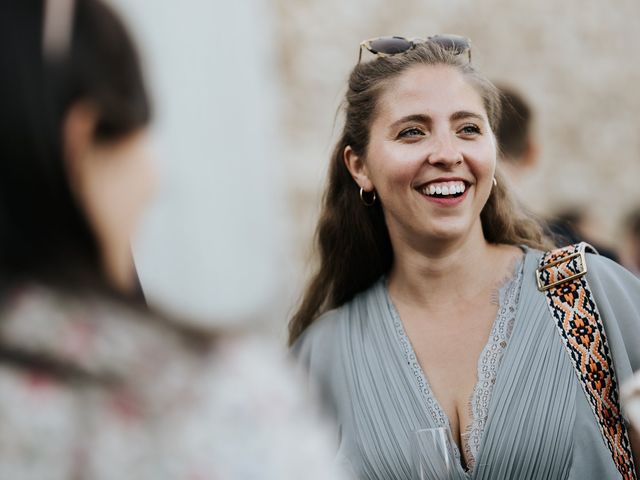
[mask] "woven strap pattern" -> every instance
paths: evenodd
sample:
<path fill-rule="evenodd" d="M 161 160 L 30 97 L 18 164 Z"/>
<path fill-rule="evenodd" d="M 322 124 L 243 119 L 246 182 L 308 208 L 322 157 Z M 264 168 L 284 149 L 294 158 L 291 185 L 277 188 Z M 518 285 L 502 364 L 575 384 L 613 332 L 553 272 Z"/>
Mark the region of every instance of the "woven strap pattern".
<path fill-rule="evenodd" d="M 636 480 L 634 464 L 627 429 L 620 411 L 618 387 L 611 354 L 607 342 L 603 323 L 585 275 L 565 281 L 563 280 L 586 271 L 587 266 L 582 264 L 584 257 L 575 254 L 595 249 L 584 242 L 545 253 L 542 258 L 537 272 L 539 284 L 543 286 L 558 282 L 559 284 L 544 291 L 547 302 L 585 393 L 590 403 L 604 440 L 610 451 L 614 462 L 624 480 Z M 553 266 L 548 265 L 559 260 L 565 260 Z"/>

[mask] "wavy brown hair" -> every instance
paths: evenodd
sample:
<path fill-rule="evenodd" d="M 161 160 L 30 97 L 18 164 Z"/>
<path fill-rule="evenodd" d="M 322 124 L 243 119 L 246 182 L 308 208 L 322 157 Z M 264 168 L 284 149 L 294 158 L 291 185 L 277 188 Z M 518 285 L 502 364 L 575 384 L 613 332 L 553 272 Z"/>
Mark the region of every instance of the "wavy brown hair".
<path fill-rule="evenodd" d="M 306 288 L 300 305 L 289 324 L 289 344 L 293 343 L 318 316 L 349 301 L 358 293 L 367 289 L 382 275 L 390 271 L 393 260 L 393 250 L 380 202 L 369 208 L 365 207 L 358 197 L 358 189 L 344 163 L 343 152 L 349 145 L 357 155 L 366 159 L 371 125 L 375 119 L 377 103 L 383 92 L 407 69 L 416 65 L 447 65 L 460 71 L 481 96 L 493 131 L 495 131 L 500 113 L 500 97 L 497 89 L 490 81 L 480 74 L 460 55 L 456 55 L 432 43 L 425 43 L 404 54 L 382 58 L 356 65 L 350 75 L 344 103 L 345 119 L 343 130 L 332 154 L 322 208 L 316 232 L 316 242 L 319 255 L 319 266 Z M 487 242 L 527 246 L 544 249 L 551 246 L 540 224 L 521 208 L 510 196 L 504 179 L 498 170 L 497 183 L 481 213 L 483 232 Z"/>

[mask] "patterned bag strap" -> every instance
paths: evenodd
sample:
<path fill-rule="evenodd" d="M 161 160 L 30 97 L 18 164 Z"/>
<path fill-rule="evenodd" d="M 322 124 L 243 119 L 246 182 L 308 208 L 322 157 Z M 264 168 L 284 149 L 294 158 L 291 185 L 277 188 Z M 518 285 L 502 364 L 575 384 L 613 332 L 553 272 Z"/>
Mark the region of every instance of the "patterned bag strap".
<path fill-rule="evenodd" d="M 544 253 L 536 273 L 538 289 L 545 293 L 548 305 L 584 391 L 591 405 L 603 438 L 611 453 L 614 462 L 624 480 L 636 480 L 634 464 L 626 425 L 620 411 L 618 387 L 610 350 L 607 341 L 604 326 L 586 277 L 587 269 L 585 254 L 587 250 L 597 253 L 593 247 L 584 242 Z"/>

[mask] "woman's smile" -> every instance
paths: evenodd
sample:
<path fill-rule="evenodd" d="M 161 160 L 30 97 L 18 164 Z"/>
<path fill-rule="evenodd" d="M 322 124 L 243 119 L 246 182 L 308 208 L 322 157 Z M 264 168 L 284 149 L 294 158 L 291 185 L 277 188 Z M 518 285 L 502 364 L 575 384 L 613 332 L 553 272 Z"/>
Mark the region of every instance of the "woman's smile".
<path fill-rule="evenodd" d="M 463 202 L 467 195 L 468 189 L 470 185 L 466 181 L 459 179 L 446 179 L 442 178 L 431 181 L 416 187 L 416 191 L 422 195 L 427 201 L 444 206 L 456 206 Z"/>

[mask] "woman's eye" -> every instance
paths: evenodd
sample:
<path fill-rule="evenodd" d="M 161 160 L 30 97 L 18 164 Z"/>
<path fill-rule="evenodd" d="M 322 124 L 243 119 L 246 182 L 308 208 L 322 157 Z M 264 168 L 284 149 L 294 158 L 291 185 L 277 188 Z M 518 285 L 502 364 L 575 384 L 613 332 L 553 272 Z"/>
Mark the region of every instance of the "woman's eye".
<path fill-rule="evenodd" d="M 467 135 L 476 135 L 481 133 L 481 132 L 480 128 L 476 125 L 472 124 L 467 124 L 469 125 L 465 125 L 458 131 L 460 134 Z"/>
<path fill-rule="evenodd" d="M 399 137 L 408 137 L 423 136 L 425 135 L 423 131 L 416 127 L 411 127 L 406 129 L 405 129 L 400 132 Z"/>

